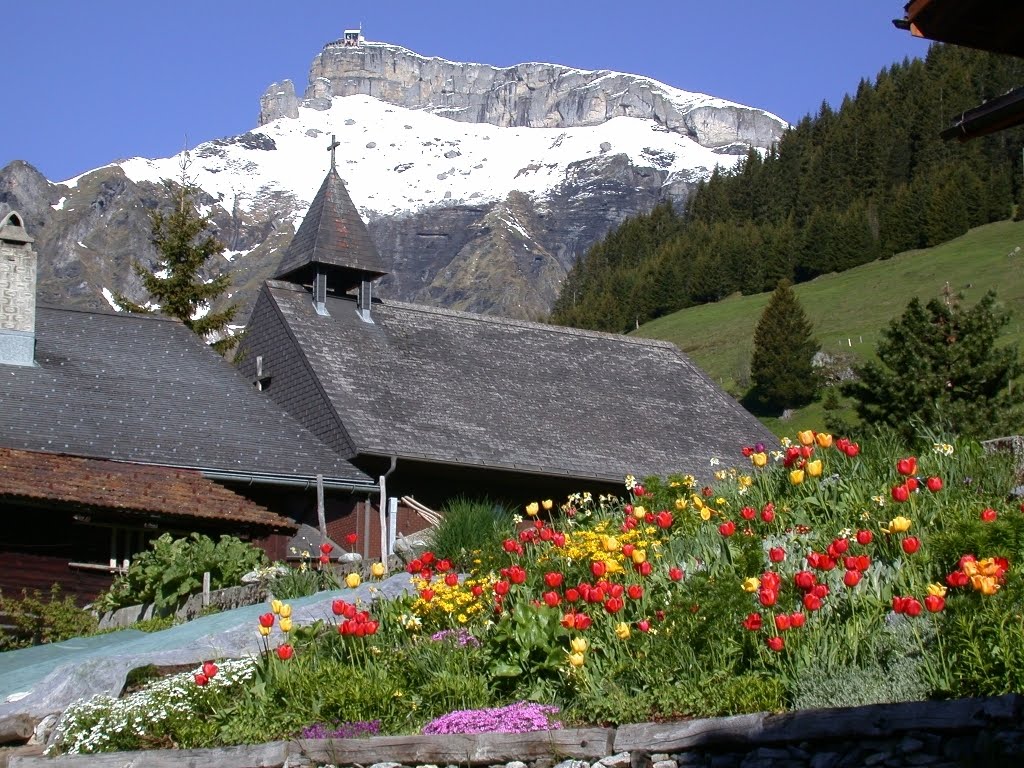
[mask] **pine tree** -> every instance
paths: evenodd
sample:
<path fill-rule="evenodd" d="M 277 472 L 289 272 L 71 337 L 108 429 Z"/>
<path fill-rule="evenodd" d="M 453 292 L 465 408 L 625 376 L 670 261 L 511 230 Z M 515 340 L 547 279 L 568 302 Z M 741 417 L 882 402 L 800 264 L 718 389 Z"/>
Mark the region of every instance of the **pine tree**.
<path fill-rule="evenodd" d="M 239 338 L 227 334 L 227 328 L 239 306 L 234 303 L 215 313 L 210 307 L 229 288 L 230 276 L 224 273 L 207 282 L 200 273 L 211 258 L 223 252 L 225 246 L 209 233 L 211 218 L 198 213 L 196 206 L 197 188 L 187 175 L 189 156 L 186 150 L 181 165 L 181 176 L 178 184 L 165 180 L 165 188 L 175 204 L 169 214 L 156 209 L 150 213 L 151 241 L 159 253 L 159 259 L 151 271 L 136 260 L 132 266 L 149 295 L 149 303 L 156 305 L 162 313 L 178 319 L 205 340 L 215 339 L 210 346 L 223 355 L 235 346 Z M 117 294 L 114 301 L 129 312 L 146 313 L 153 311 L 150 307 L 132 301 L 123 295 Z"/>
<path fill-rule="evenodd" d="M 754 348 L 751 364 L 751 377 L 753 386 L 746 399 L 751 406 L 766 413 L 778 413 L 783 409 L 807 404 L 816 396 L 820 382 L 811 362 L 819 347 L 812 335 L 812 327 L 789 282 L 784 280 L 779 282 L 756 327 L 754 338 Z"/>
<path fill-rule="evenodd" d="M 945 296 L 945 300 L 933 299 L 925 306 L 915 297 L 900 317 L 893 320 L 876 349 L 878 362 L 869 362 L 855 371 L 859 379 L 843 385 L 843 394 L 855 399 L 857 413 L 865 423 L 889 425 L 911 439 L 920 428 L 943 430 L 978 438 L 992 437 L 1020 430 L 1022 415 L 1020 398 L 1011 394 L 1012 383 L 1023 371 L 1016 346 L 996 346 L 999 334 L 1009 321 L 1009 315 L 997 307 L 995 294 L 990 291 L 973 307 L 965 310 L 957 297 Z"/>

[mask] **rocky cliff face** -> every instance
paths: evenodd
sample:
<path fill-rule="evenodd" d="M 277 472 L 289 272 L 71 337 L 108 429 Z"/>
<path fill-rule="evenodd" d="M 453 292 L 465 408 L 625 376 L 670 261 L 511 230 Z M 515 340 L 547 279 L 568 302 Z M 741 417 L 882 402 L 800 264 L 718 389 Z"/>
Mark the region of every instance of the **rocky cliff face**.
<path fill-rule="evenodd" d="M 190 168 L 202 193 L 200 200 L 227 252 L 209 267 L 209 277 L 228 271 L 232 277 L 231 300 L 242 303 L 238 321 L 244 323 L 260 282 L 271 275 L 327 169 L 327 137 L 336 135 L 340 143 L 338 167 L 383 257 L 393 265 L 377 291 L 381 296 L 534 320 L 547 315 L 567 271 L 591 245 L 624 220 L 667 198 L 681 203 L 717 164 L 729 168 L 750 146 L 768 147 L 786 126 L 764 111 L 682 91 L 636 75 L 583 71 L 547 64 L 524 64 L 504 69 L 422 57 L 396 45 L 369 44 L 353 49 L 330 44 L 313 61 L 309 84 L 301 100 L 288 80 L 271 86 L 260 101 L 260 127 L 239 136 L 204 143 L 193 149 Z M 163 180 L 180 177 L 180 158 L 121 160 L 63 184 L 52 184 L 26 163 L 15 162 L 0 171 L 0 208 L 21 211 L 40 257 L 39 291 L 42 302 L 105 309 L 112 291 L 145 302 L 132 262 L 151 268 L 157 257 L 149 238 L 149 211 L 168 202 Z"/>
<path fill-rule="evenodd" d="M 671 131 L 687 136 L 702 146 L 727 151 L 745 152 L 748 146 L 766 148 L 779 139 L 785 124 L 763 110 L 737 105 L 705 95 L 681 91 L 645 77 L 607 71 L 586 71 L 553 64 L 527 63 L 505 68 L 424 57 L 399 46 L 366 42 L 358 48 L 329 43 L 313 61 L 303 105 L 319 109 L 326 108 L 333 96 L 365 95 L 411 109 L 425 109 L 457 121 L 490 124 L 505 127 L 561 128 L 599 125 L 615 117 L 624 116 L 653 120 Z M 290 80 L 270 87 L 261 100 L 260 125 L 284 117 L 296 117 L 299 103 Z"/>

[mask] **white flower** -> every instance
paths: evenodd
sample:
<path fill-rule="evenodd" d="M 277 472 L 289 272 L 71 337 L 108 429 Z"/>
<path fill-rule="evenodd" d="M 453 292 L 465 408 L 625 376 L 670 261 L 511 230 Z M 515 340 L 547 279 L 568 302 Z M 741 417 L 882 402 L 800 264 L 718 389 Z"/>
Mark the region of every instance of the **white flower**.
<path fill-rule="evenodd" d="M 954 447 L 947 443 L 933 443 L 933 451 L 942 455 L 947 456 L 951 456 L 954 452 Z"/>
<path fill-rule="evenodd" d="M 717 466 L 720 464 L 720 460 L 716 457 L 711 457 L 710 461 L 710 465 L 713 466 Z"/>

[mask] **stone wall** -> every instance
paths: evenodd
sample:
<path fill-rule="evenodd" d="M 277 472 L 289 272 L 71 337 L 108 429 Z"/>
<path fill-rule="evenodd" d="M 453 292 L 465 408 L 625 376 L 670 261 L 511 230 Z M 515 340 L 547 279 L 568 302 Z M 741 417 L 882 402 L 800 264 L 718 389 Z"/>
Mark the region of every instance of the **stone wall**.
<path fill-rule="evenodd" d="M 469 766 L 521 768 L 843 768 L 858 766 L 933 766 L 937 768 L 982 765 L 988 768 L 1016 765 L 1024 754 L 1024 698 L 1015 694 L 999 697 L 938 702 L 918 702 L 773 714 L 764 713 L 670 723 L 628 725 L 617 728 L 569 729 L 523 734 L 382 737 L 344 740 L 296 740 L 210 750 L 162 750 L 89 756 L 39 757 L 12 756 L 9 768 L 158 768 L 187 765 L 227 768 L 296 768 L 300 766 L 368 766 L 372 768 L 462 768 Z"/>

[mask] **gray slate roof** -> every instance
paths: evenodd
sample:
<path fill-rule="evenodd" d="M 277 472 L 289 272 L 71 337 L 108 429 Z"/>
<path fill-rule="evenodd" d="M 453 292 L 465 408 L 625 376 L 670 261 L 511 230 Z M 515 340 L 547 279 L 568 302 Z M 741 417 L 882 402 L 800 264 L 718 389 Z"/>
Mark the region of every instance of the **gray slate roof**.
<path fill-rule="evenodd" d="M 743 444 L 775 440 L 769 431 L 707 377 L 671 343 L 464 313 L 391 301 L 376 302 L 372 309 L 373 325 L 360 320 L 350 297 L 328 298 L 329 317 L 316 315 L 308 290 L 283 282 L 267 281 L 257 305 L 271 303 L 333 409 L 336 431 L 344 430 L 357 454 L 377 454 L 614 481 L 632 473 L 639 477 L 680 472 L 708 477 L 711 457 L 736 458 Z M 283 356 L 261 346 L 259 337 L 246 337 L 254 353 Z"/>
<path fill-rule="evenodd" d="M 274 478 L 309 479 L 321 472 L 328 481 L 373 486 L 371 479 L 327 447 L 248 383 L 237 371 L 179 322 L 161 317 L 38 307 L 36 318 L 36 365 L 31 367 L 0 365 L 0 446 L 4 447 Z"/>
<path fill-rule="evenodd" d="M 380 256 L 336 169 L 332 168 L 327 175 L 283 257 L 275 277 L 296 281 L 309 280 L 317 264 L 336 274 L 349 277 L 348 282 L 336 286 L 342 292 L 363 279 L 371 280 L 387 273 Z"/>

